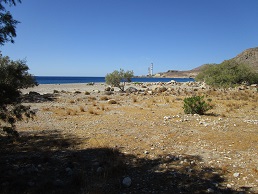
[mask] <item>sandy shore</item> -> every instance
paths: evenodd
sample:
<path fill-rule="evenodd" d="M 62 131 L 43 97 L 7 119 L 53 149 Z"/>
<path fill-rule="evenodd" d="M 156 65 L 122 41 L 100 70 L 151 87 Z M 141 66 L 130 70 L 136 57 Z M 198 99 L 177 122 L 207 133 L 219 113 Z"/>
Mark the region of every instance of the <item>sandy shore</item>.
<path fill-rule="evenodd" d="M 61 91 L 73 92 L 78 91 L 83 92 L 87 91 L 89 92 L 100 91 L 104 91 L 104 90 L 107 86 L 107 84 L 103 83 L 97 83 L 93 85 L 89 85 L 85 83 L 78 83 L 74 84 L 41 84 L 35 87 L 31 88 L 23 89 L 22 92 L 24 93 L 28 93 L 31 91 L 37 92 L 41 94 L 52 93 L 53 93 L 54 90 Z"/>

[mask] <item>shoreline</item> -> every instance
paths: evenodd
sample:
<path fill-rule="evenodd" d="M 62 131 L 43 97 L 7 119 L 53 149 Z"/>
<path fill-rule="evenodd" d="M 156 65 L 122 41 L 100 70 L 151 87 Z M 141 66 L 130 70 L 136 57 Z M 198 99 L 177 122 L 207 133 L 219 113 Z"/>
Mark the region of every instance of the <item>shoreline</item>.
<path fill-rule="evenodd" d="M 99 90 L 100 91 L 104 90 L 107 86 L 104 82 L 100 83 L 95 83 L 94 85 L 90 85 L 86 83 L 78 83 L 74 84 L 72 83 L 54 84 L 40 84 L 37 86 L 25 89 L 20 90 L 25 94 L 34 91 L 32 92 L 37 92 L 41 94 L 52 93 L 54 92 L 54 90 L 62 91 L 73 92 L 77 91 L 84 92 L 86 91 L 91 92 Z"/>
<path fill-rule="evenodd" d="M 93 92 L 97 93 L 105 91 L 105 90 L 109 85 L 104 82 L 97 82 L 92 85 L 88 83 L 70 83 L 50 84 L 40 84 L 37 86 L 21 90 L 23 94 L 25 94 L 31 92 L 36 92 L 42 94 L 53 93 L 55 89 L 56 90 L 59 91 L 74 92 L 78 91 L 83 92 Z M 132 82 L 130 83 L 126 83 L 125 88 L 126 89 L 130 87 L 133 87 L 139 90 L 142 89 L 142 85 L 147 86 L 151 88 L 153 87 L 157 87 L 157 85 L 161 85 L 158 83 L 170 83 L 168 82 L 139 82 L 143 84 L 133 84 L 136 82 Z M 187 82 L 174 82 L 177 83 L 176 86 L 181 86 L 185 83 L 189 83 Z M 119 91 L 119 88 L 115 87 L 114 86 L 114 91 Z M 176 85 L 172 85 L 170 86 L 174 86 Z"/>

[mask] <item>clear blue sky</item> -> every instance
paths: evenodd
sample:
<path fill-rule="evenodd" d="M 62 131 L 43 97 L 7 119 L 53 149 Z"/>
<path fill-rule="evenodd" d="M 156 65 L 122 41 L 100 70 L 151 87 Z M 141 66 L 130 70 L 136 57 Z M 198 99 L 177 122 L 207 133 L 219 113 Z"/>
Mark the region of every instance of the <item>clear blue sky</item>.
<path fill-rule="evenodd" d="M 9 43 L 0 48 L 3 55 L 7 55 L 14 59 L 26 59 L 31 73 L 35 75 L 70 76 L 104 76 L 116 69 L 133 70 L 136 76 L 147 74 L 149 65 L 154 63 L 154 73 L 163 72 L 169 70 L 189 70 L 206 63 L 219 63 L 226 59 L 230 59 L 246 49 L 258 46 L 258 0 L 22 0 L 22 4 L 9 8 L 15 19 L 21 22 L 17 27 L 17 36 L 14 44 Z"/>

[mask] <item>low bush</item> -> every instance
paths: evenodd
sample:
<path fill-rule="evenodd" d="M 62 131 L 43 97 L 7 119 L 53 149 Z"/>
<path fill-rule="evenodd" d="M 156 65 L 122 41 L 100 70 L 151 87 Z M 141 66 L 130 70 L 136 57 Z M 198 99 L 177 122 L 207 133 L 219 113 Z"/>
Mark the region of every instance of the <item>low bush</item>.
<path fill-rule="evenodd" d="M 184 104 L 183 108 L 185 113 L 188 114 L 198 114 L 202 115 L 209 110 L 213 108 L 211 105 L 204 100 L 204 96 L 192 96 L 194 97 L 189 97 L 184 99 Z"/>

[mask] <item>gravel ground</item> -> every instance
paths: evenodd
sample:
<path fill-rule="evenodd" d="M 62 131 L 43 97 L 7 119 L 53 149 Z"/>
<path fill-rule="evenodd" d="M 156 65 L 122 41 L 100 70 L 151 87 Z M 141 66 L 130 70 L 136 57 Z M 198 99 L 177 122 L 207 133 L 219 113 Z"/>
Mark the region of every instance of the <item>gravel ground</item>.
<path fill-rule="evenodd" d="M 24 94 L 33 91 L 42 94 L 32 98 L 27 98 L 26 104 L 37 112 L 34 120 L 18 123 L 17 128 L 21 135 L 20 139 L 14 142 L 4 139 L 5 145 L 1 155 L 1 173 L 6 175 L 1 179 L 3 192 L 46 193 L 62 193 L 66 191 L 70 193 L 258 193 L 258 103 L 258 92 L 252 88 L 224 90 L 218 90 L 207 88 L 202 85 L 182 84 L 159 85 L 152 83 L 140 85 L 129 84 L 125 88 L 134 87 L 141 91 L 135 93 L 105 92 L 106 84 L 96 84 L 92 86 L 82 84 L 40 85 L 34 88 L 23 90 Z M 210 98 L 214 108 L 205 115 L 188 115 L 183 113 L 183 99 L 193 95 L 205 95 L 206 99 Z M 166 87 L 166 92 L 159 89 Z"/>

